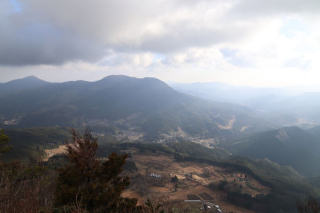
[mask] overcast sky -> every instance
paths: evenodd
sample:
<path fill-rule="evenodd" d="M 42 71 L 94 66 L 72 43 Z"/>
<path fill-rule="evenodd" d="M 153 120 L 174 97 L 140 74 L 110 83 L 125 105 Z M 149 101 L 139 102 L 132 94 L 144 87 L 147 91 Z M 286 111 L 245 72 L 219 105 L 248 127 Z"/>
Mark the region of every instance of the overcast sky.
<path fill-rule="evenodd" d="M 80 0 L 0 0 L 0 83 L 29 75 L 34 75 L 49 81 L 87 80 L 92 81 L 113 74 L 122 74 L 139 77 L 152 76 L 167 81 L 189 82 L 216 81 L 234 84 L 256 86 L 320 86 L 320 0 Z"/>

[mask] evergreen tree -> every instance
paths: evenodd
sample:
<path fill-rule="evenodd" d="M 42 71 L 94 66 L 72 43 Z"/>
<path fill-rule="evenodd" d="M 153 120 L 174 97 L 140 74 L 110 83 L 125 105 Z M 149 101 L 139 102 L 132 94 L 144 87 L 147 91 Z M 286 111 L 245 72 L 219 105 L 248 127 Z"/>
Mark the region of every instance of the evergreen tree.
<path fill-rule="evenodd" d="M 175 176 L 171 178 L 171 181 L 174 185 L 174 190 L 176 193 L 178 186 L 178 184 L 179 180 L 177 176 L 175 174 Z"/>
<path fill-rule="evenodd" d="M 129 186 L 129 178 L 121 176 L 122 168 L 126 161 L 127 155 L 120 155 L 113 153 L 110 155 L 106 161 L 97 160 L 96 154 L 98 146 L 97 141 L 87 130 L 83 136 L 81 136 L 73 130 L 72 133 L 73 137 L 71 145 L 67 145 L 67 151 L 66 155 L 69 161 L 68 165 L 61 169 L 59 173 L 55 195 L 55 203 L 56 207 L 63 207 L 76 205 L 90 212 L 138 212 L 139 209 L 136 206 L 137 200 L 135 199 L 122 198 L 121 194 L 125 188 Z"/>
<path fill-rule="evenodd" d="M 320 213 L 320 206 L 319 202 L 315 199 L 313 198 L 309 198 L 309 199 L 302 203 L 298 203 L 297 205 L 297 209 L 299 213 Z"/>

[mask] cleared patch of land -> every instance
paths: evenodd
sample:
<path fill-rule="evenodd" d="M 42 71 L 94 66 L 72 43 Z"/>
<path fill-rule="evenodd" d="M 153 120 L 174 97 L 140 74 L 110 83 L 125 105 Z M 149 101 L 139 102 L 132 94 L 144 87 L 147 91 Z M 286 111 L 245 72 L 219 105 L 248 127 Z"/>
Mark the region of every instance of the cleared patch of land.
<path fill-rule="evenodd" d="M 229 120 L 227 124 L 223 125 L 221 124 L 217 124 L 219 128 L 224 130 L 228 130 L 232 129 L 234 124 L 236 120 L 234 117 L 233 119 Z"/>
<path fill-rule="evenodd" d="M 146 198 L 160 199 L 165 198 L 169 200 L 182 202 L 193 197 L 197 197 L 204 200 L 209 200 L 213 203 L 219 205 L 224 212 L 237 212 L 242 213 L 246 212 L 250 213 L 251 211 L 236 206 L 231 204 L 226 201 L 226 192 L 219 190 L 215 190 L 209 187 L 209 185 L 215 184 L 217 185 L 223 181 L 227 182 L 229 187 L 231 187 L 242 193 L 248 194 L 253 197 L 264 194 L 265 195 L 271 191 L 268 187 L 264 186 L 251 176 L 247 174 L 239 172 L 233 172 L 224 168 L 203 163 L 189 162 L 178 162 L 171 156 L 163 154 L 144 154 L 134 153 L 130 160 L 136 163 L 137 171 L 129 174 L 131 177 L 131 187 L 122 195 L 129 197 L 134 197 L 138 199 L 139 203 L 143 203 Z M 179 181 L 174 181 L 175 176 Z"/>
<path fill-rule="evenodd" d="M 45 158 L 44 156 L 43 161 L 48 161 L 49 159 L 50 158 L 54 156 L 55 155 L 62 154 L 66 153 L 66 145 L 61 145 L 56 148 L 52 149 L 46 149 L 44 150 L 45 154 Z"/>
<path fill-rule="evenodd" d="M 125 151 L 130 154 L 128 161 L 134 162 L 135 167 L 124 172 L 130 176 L 131 183 L 129 188 L 121 196 L 139 199 L 137 203 L 142 204 L 149 198 L 156 200 L 166 200 L 183 206 L 190 205 L 183 202 L 187 200 L 202 199 L 219 206 L 223 212 L 244 213 L 251 213 L 252 211 L 248 210 L 232 204 L 226 199 L 227 195 L 227 191 L 235 191 L 255 197 L 270 194 L 270 188 L 263 185 L 249 174 L 203 163 L 187 161 L 178 161 L 171 155 L 160 153 L 142 153 L 134 149 L 130 149 Z M 46 156 L 43 161 L 46 161 L 51 157 L 58 154 L 62 154 L 66 152 L 66 145 L 61 145 L 54 149 L 49 149 L 45 150 Z M 219 190 L 218 187 L 224 182 L 228 190 Z M 199 203 L 197 204 L 193 203 L 192 205 L 198 206 L 196 209 L 202 205 Z"/>

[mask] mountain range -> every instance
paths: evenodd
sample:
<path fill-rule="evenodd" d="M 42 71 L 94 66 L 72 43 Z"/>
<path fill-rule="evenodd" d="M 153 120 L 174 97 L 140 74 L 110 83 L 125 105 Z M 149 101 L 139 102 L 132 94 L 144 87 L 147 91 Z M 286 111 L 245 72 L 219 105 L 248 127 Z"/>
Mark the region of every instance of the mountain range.
<path fill-rule="evenodd" d="M 184 94 L 175 90 L 160 80 L 153 78 L 136 78 L 119 75 L 114 75 L 95 82 L 79 81 L 60 83 L 51 83 L 43 81 L 34 77 L 30 77 L 5 83 L 0 85 L 1 94 L 0 99 L 0 122 L 2 126 L 23 127 L 31 127 L 52 126 L 71 127 L 100 126 L 115 127 L 121 130 L 128 131 L 132 134 L 141 135 L 145 138 L 152 139 L 167 136 L 209 138 L 214 138 L 218 141 L 226 137 L 232 137 L 239 134 L 260 131 L 272 126 L 254 115 L 254 111 L 239 105 L 210 101 Z"/>
<path fill-rule="evenodd" d="M 272 109 L 278 109 L 282 112 L 289 108 L 284 103 L 289 100 L 293 107 L 305 100 L 306 108 L 317 102 L 311 100 L 318 95 L 313 93 L 307 100 L 305 93 L 299 96 L 267 91 L 249 94 L 254 101 L 246 101 L 238 94 L 249 95 L 236 89 L 224 94 L 223 89 L 201 91 L 208 94 L 212 91 L 212 98 L 183 91 L 155 78 L 136 78 L 119 75 L 113 75 L 95 82 L 77 81 L 58 83 L 50 83 L 32 76 L 0 84 L 0 126 L 9 137 L 12 150 L 3 156 L 7 160 L 38 160 L 44 157 L 47 149 L 54 149 L 70 140 L 69 126 L 80 131 L 87 127 L 91 128 L 93 134 L 99 138 L 99 155 L 104 156 L 113 151 L 122 152 L 130 151 L 138 152 L 144 157 L 148 155 L 152 157 L 162 154 L 161 159 L 173 159 L 182 164 L 189 162 L 196 168 L 204 164 L 221 167 L 224 174 L 235 175 L 240 172 L 250 175 L 270 190 L 267 195 L 261 195 L 254 198 L 247 194 L 240 193 L 238 185 L 235 191 L 228 191 L 228 186 L 223 193 L 229 193 L 229 202 L 241 206 L 249 202 L 251 206 L 245 208 L 253 208 L 263 204 L 263 209 L 270 208 L 266 212 L 294 212 L 296 200 L 306 195 L 318 194 L 320 169 L 319 162 L 320 142 L 320 125 L 313 128 L 300 128 L 295 126 L 283 127 L 283 123 L 291 118 L 291 111 L 287 110 L 290 116 L 286 118 L 280 113 Z M 63 157 L 56 156 L 47 162 L 53 165 L 63 161 Z M 164 168 L 166 168 L 164 161 L 152 161 Z M 250 182 L 244 182 L 245 188 L 252 189 Z M 236 178 L 231 178 L 229 187 L 234 185 Z M 200 173 L 196 178 L 208 175 Z M 217 171 L 211 174 L 216 177 Z M 198 142 L 203 146 L 190 142 Z M 272 106 L 272 103 L 282 104 Z M 211 185 L 205 182 L 206 187 Z M 274 111 L 274 117 L 270 117 Z"/>
<path fill-rule="evenodd" d="M 95 132 L 101 134 L 111 134 L 120 139 L 126 138 L 134 141 L 153 142 L 191 141 L 211 147 L 223 147 L 233 154 L 251 158 L 262 159 L 266 158 L 282 165 L 291 166 L 303 175 L 309 176 L 320 175 L 319 156 L 320 148 L 319 143 L 320 135 L 319 126 L 308 130 L 295 127 L 286 127 L 268 122 L 260 116 L 258 112 L 240 104 L 209 100 L 180 92 L 169 86 L 164 82 L 154 78 L 136 78 L 119 75 L 113 75 L 95 82 L 79 81 L 60 83 L 52 83 L 41 80 L 35 77 L 31 77 L 0 84 L 1 97 L 0 95 L 0 126 L 11 129 L 18 128 L 63 127 L 84 128 L 89 127 Z M 280 123 L 281 115 L 278 119 L 271 119 Z"/>
<path fill-rule="evenodd" d="M 259 88 L 244 86 L 236 86 L 214 82 L 202 82 L 198 83 L 172 83 L 170 84 L 174 89 L 187 94 L 209 100 L 231 103 L 248 107 L 257 111 L 260 117 L 271 122 L 275 121 L 281 126 L 289 126 L 293 125 L 305 128 L 309 128 L 320 124 L 320 110 L 318 110 L 320 105 L 320 94 L 319 90 L 308 88 Z"/>

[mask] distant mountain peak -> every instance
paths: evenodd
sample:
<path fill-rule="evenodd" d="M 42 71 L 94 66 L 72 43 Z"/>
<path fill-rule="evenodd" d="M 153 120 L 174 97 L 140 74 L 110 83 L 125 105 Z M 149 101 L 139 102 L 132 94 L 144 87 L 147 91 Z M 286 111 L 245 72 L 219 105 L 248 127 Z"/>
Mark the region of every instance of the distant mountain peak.
<path fill-rule="evenodd" d="M 38 88 L 46 85 L 50 84 L 49 82 L 42 80 L 34 76 L 29 76 L 27 77 L 10 81 L 6 83 L 0 83 L 0 97 L 2 96 L 11 95 L 18 92 L 25 90 Z"/>
<path fill-rule="evenodd" d="M 96 82 L 105 83 L 125 83 L 126 81 L 129 82 L 141 83 L 151 85 L 155 85 L 162 86 L 167 88 L 171 88 L 165 82 L 159 79 L 152 77 L 148 77 L 140 78 L 123 75 L 110 75 Z"/>
<path fill-rule="evenodd" d="M 130 80 L 128 79 L 135 80 L 153 80 L 162 81 L 158 79 L 153 77 L 145 77 L 141 78 L 135 77 L 124 75 L 110 75 L 108 76 L 107 76 L 100 80 L 100 81 L 103 80 Z"/>
<path fill-rule="evenodd" d="M 107 76 L 100 80 L 100 81 L 107 80 L 120 80 L 133 79 L 137 79 L 134 77 L 132 77 L 124 75 L 110 75 L 108 76 Z"/>
<path fill-rule="evenodd" d="M 35 76 L 31 75 L 32 76 L 28 76 L 23 78 L 17 79 L 7 82 L 7 84 L 17 83 L 26 82 L 47 82 Z"/>
<path fill-rule="evenodd" d="M 26 77 L 21 79 L 30 80 L 41 80 L 41 79 L 33 75 L 29 76 Z"/>

